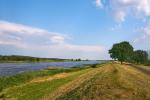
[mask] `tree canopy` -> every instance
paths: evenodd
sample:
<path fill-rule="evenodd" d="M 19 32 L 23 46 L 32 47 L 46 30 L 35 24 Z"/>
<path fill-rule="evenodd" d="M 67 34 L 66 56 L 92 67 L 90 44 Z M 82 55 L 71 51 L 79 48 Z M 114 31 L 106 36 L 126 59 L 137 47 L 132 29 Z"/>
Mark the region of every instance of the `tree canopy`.
<path fill-rule="evenodd" d="M 148 53 L 146 51 L 140 50 L 136 50 L 135 52 L 134 50 L 133 57 L 134 58 L 132 58 L 135 63 L 141 64 L 145 64 L 148 60 Z"/>
<path fill-rule="evenodd" d="M 114 44 L 112 48 L 112 49 L 109 50 L 110 57 L 113 59 L 120 61 L 122 63 L 124 61 L 129 61 L 130 60 L 130 56 L 133 52 L 133 48 L 131 44 L 130 46 L 130 43 L 125 41 L 123 42 Z"/>
<path fill-rule="evenodd" d="M 148 62 L 148 53 L 146 51 L 142 50 L 138 50 L 134 51 L 134 49 L 130 43 L 126 41 L 118 43 L 117 43 L 113 45 L 111 49 L 109 51 L 110 56 L 112 59 L 120 61 L 121 63 L 124 62 L 130 62 L 140 64 L 147 64 Z"/>

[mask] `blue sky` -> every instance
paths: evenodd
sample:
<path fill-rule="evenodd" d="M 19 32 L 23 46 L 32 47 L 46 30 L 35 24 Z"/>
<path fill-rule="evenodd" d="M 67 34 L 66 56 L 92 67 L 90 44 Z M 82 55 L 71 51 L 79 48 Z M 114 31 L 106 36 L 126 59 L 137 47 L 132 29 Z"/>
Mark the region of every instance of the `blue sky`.
<path fill-rule="evenodd" d="M 26 55 L 42 57 L 67 58 L 97 59 L 109 59 L 108 51 L 114 43 L 124 41 L 129 41 L 133 45 L 135 49 L 139 49 L 150 50 L 150 23 L 149 19 L 150 15 L 150 0 L 12 0 L 0 0 L 0 54 L 7 55 L 13 54 L 22 55 Z"/>

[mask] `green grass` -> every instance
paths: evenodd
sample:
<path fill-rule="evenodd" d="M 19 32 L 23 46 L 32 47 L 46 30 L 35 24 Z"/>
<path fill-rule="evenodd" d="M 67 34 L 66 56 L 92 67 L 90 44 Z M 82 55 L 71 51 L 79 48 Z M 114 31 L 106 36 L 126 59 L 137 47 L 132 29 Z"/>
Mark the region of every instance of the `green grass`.
<path fill-rule="evenodd" d="M 8 76 L 0 77 L 0 90 L 7 88 L 11 86 L 17 85 L 28 81 L 36 77 L 40 77 L 50 75 L 52 75 L 63 72 L 66 70 L 64 69 L 55 69 L 51 70 L 47 70 L 35 71 L 25 73 L 19 74 L 12 76 Z"/>
<path fill-rule="evenodd" d="M 10 87 L 21 84 L 22 83 L 28 82 L 29 81 L 35 78 L 40 77 L 54 75 L 59 73 L 68 72 L 66 73 L 71 72 L 72 72 L 80 70 L 86 69 L 89 67 L 85 67 L 81 66 L 82 67 L 77 67 L 69 68 L 65 69 L 67 68 L 52 68 L 45 70 L 36 71 L 26 72 L 24 73 L 11 76 L 8 76 L 0 77 L 0 92 L 4 89 Z"/>
<path fill-rule="evenodd" d="M 45 95 L 50 93 L 59 87 L 73 80 L 80 75 L 88 71 L 90 69 L 86 69 L 86 70 L 79 71 L 72 73 L 71 74 L 71 75 L 65 78 L 57 79 L 55 79 L 51 81 L 47 81 L 39 83 L 26 84 L 22 86 L 18 86 L 17 88 L 17 86 L 13 88 L 10 88 L 4 92 L 4 95 L 5 99 L 13 98 L 17 97 L 18 100 L 36 100 L 40 98 Z"/>

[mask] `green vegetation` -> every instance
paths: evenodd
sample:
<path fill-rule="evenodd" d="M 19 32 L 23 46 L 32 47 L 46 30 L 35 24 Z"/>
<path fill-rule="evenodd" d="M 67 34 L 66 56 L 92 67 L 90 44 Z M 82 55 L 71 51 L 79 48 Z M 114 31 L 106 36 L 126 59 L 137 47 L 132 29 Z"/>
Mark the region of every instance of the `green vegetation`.
<path fill-rule="evenodd" d="M 30 100 L 36 100 L 36 99 L 41 97 L 42 96 L 46 93 L 48 93 L 54 90 L 60 86 L 61 85 L 65 84 L 65 83 L 70 81 L 76 78 L 76 77 L 84 72 L 85 73 L 89 71 L 90 71 L 91 66 L 87 66 L 83 67 L 84 66 L 80 67 L 75 67 L 67 69 L 61 68 L 50 68 L 46 70 L 36 71 L 20 74 L 13 76 L 5 77 L 1 77 L 0 80 L 1 81 L 0 83 L 1 89 L 0 98 L 5 98 L 7 96 L 12 95 L 10 96 L 15 96 L 19 99 L 28 100 L 30 97 Z M 39 82 L 36 81 L 43 79 L 41 80 L 45 79 L 49 77 L 55 77 L 55 75 L 59 75 L 51 81 L 45 81 L 41 83 L 40 84 L 40 80 Z M 67 73 L 70 75 L 66 75 L 69 77 L 65 78 L 57 79 L 57 77 L 60 77 L 62 73 L 63 76 L 63 73 Z M 26 97 L 22 96 L 19 97 L 20 94 L 17 93 L 23 93 L 27 94 L 24 96 Z M 40 93 L 36 95 L 35 95 L 37 91 L 40 91 Z M 5 90 L 10 90 L 6 92 L 8 93 L 5 93 Z M 50 83 L 53 86 L 49 87 Z M 28 91 L 32 91 L 31 93 Z M 59 74 L 60 72 L 60 76 Z M 15 88 L 12 88 L 13 87 Z"/>
<path fill-rule="evenodd" d="M 138 50 L 134 51 L 134 49 L 130 43 L 125 41 L 123 42 L 117 43 L 113 45 L 112 49 L 109 50 L 110 57 L 115 60 L 117 60 L 121 62 L 122 65 L 122 62 L 127 62 L 131 63 L 144 64 L 148 65 L 149 64 L 148 57 L 148 53 L 146 51 L 142 50 Z"/>
<path fill-rule="evenodd" d="M 150 68 L 149 67 L 141 66 L 132 67 L 129 65 L 121 65 L 117 63 L 113 63 L 101 64 L 96 64 L 91 66 L 87 65 L 85 66 L 87 67 L 80 67 L 78 68 L 76 67 L 68 69 L 54 68 L 50 68 L 46 70 L 39 71 L 31 73 L 24 73 L 25 76 L 29 74 L 33 75 L 34 77 L 25 81 L 15 82 L 19 84 L 16 85 L 12 84 L 3 88 L 0 93 L 0 99 L 9 100 L 37 100 L 41 99 L 46 100 L 84 100 L 90 100 L 94 99 L 95 100 L 99 100 L 103 99 L 104 100 L 109 99 L 114 100 L 121 99 L 129 100 L 133 99 L 138 100 L 148 100 L 150 97 L 150 83 L 149 85 L 150 80 L 149 73 L 146 73 L 136 68 L 138 68 L 148 71 L 146 72 L 150 72 Z M 21 76 L 17 75 L 19 76 L 17 77 L 23 77 Z M 18 78 L 16 79 L 21 80 L 21 79 Z"/>
<path fill-rule="evenodd" d="M 85 71 L 80 71 L 80 72 L 73 73 L 69 76 L 64 78 L 59 79 L 55 79 L 51 81 L 46 81 L 41 83 L 39 82 L 35 82 L 35 83 L 33 82 L 32 84 L 28 84 L 23 86 L 10 89 L 7 93 L 10 95 L 8 95 L 9 97 L 7 98 L 12 97 L 18 97 L 19 100 L 36 100 L 42 97 L 42 96 L 50 93 L 57 89 L 59 87 L 73 80 L 78 76 L 85 72 L 86 71 L 89 71 L 87 70 L 83 70 Z M 18 92 L 13 92 L 16 91 Z M 38 90 L 38 94 L 37 92 Z M 7 97 L 7 94 L 6 95 Z"/>
<path fill-rule="evenodd" d="M 12 62 L 16 63 L 19 62 L 17 63 L 28 62 L 58 62 L 69 61 L 73 61 L 70 59 L 66 59 L 52 58 L 40 58 L 36 57 L 24 56 L 15 55 L 7 56 L 0 55 L 0 62 L 2 63 L 6 63 L 4 62 L 9 63 L 7 62 L 14 63 Z"/>
<path fill-rule="evenodd" d="M 145 65 L 147 66 L 150 66 L 150 61 L 149 59 Z"/>
<path fill-rule="evenodd" d="M 40 77 L 50 75 L 52 75 L 63 72 L 66 70 L 64 69 L 55 69 L 51 70 L 46 70 L 36 71 L 28 72 L 20 74 L 19 74 L 12 76 L 8 76 L 0 77 L 0 90 L 4 89 L 11 86 L 18 85 L 18 84 L 26 82 L 36 77 Z"/>
<path fill-rule="evenodd" d="M 134 60 L 132 61 L 138 64 L 146 64 L 148 61 L 148 55 L 146 51 L 140 50 L 136 50 L 135 52 L 134 50 L 133 57 L 132 59 Z"/>
<path fill-rule="evenodd" d="M 1 91 L 6 88 L 14 86 L 21 84 L 25 82 L 28 82 L 33 79 L 38 77 L 51 76 L 56 74 L 65 72 L 67 73 L 76 71 L 86 69 L 89 67 L 87 66 L 88 67 L 84 67 L 80 66 L 82 67 L 75 67 L 66 69 L 64 68 L 49 68 L 45 70 L 35 71 L 27 72 L 20 74 L 19 74 L 12 76 L 6 76 L 0 77 L 0 91 Z"/>
<path fill-rule="evenodd" d="M 114 44 L 111 50 L 109 50 L 110 56 L 111 58 L 117 60 L 121 62 L 121 63 L 125 61 L 129 61 L 130 60 L 130 56 L 131 56 L 133 52 L 133 47 L 128 43 L 130 42 L 123 42 L 115 44 Z"/>

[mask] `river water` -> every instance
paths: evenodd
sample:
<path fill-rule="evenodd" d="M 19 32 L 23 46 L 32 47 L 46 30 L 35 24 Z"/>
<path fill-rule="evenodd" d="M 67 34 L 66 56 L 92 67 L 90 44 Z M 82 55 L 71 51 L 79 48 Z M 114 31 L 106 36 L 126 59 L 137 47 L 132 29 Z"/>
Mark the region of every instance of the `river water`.
<path fill-rule="evenodd" d="M 86 64 L 94 64 L 101 63 L 104 61 L 81 61 L 77 62 L 56 62 L 44 63 L 46 62 L 38 63 L 0 63 L 0 76 L 11 75 L 17 74 L 20 73 L 29 71 L 38 70 L 44 69 L 50 67 L 60 67 L 67 68 L 76 66 L 80 66 Z"/>

